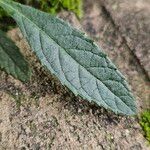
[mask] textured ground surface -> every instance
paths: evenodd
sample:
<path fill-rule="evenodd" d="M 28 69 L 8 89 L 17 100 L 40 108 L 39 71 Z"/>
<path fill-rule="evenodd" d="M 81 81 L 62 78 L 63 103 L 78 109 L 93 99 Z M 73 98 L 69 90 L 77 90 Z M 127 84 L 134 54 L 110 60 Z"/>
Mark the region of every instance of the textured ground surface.
<path fill-rule="evenodd" d="M 118 28 L 125 40 L 127 44 L 133 52 L 138 59 L 145 72 L 150 79 L 150 49 L 149 51 L 150 47 L 150 1 L 148 0 L 102 0 L 105 2 L 103 3 L 106 9 L 114 21 L 114 23 Z"/>
<path fill-rule="evenodd" d="M 30 63 L 33 69 L 33 76 L 30 82 L 31 83 L 23 84 L 2 72 L 0 72 L 0 149 L 14 150 L 18 149 L 25 150 L 25 149 L 38 150 L 50 149 L 55 150 L 100 150 L 147 150 L 149 149 L 143 136 L 142 137 L 142 132 L 137 119 L 132 117 L 123 117 L 115 115 L 111 112 L 109 112 L 80 98 L 76 97 L 64 87 L 60 85 L 60 83 L 43 68 L 32 53 L 27 43 L 26 43 L 18 29 L 14 29 L 7 34 L 16 42 L 16 44 L 20 47 L 22 52 Z M 98 44 L 102 46 L 111 59 L 125 75 L 130 84 L 136 99 L 139 111 L 145 108 L 149 108 L 150 88 L 147 75 L 146 70 L 139 61 L 138 57 L 134 55 L 131 48 L 122 33 L 118 28 L 119 24 L 115 24 L 113 19 L 108 12 L 109 8 L 105 7 L 106 3 L 94 3 L 96 1 L 86 0 L 85 11 L 85 16 L 80 24 L 74 15 L 69 13 L 64 13 L 60 15 L 66 20 L 69 20 L 73 25 L 84 30 L 97 41 Z"/>

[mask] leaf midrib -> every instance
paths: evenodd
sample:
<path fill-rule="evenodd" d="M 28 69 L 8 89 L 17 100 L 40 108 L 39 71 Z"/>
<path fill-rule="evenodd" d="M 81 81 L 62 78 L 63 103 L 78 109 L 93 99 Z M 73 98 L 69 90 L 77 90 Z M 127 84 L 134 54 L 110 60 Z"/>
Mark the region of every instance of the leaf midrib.
<path fill-rule="evenodd" d="M 67 51 L 62 47 L 53 39 L 46 34 L 45 31 L 41 30 L 40 27 L 29 19 L 19 11 L 15 9 L 11 6 L 10 5 L 5 3 L 5 2 L 2 1 L 4 0 L 0 0 L 0 3 L 4 4 L 4 6 L 5 4 L 7 8 L 8 7 L 15 11 L 15 12 L 19 12 L 17 13 L 19 14 L 23 17 L 27 19 L 27 20 L 33 24 L 45 35 L 52 40 L 61 48 L 74 60 L 77 62 L 75 63 L 78 63 L 79 64 L 73 57 L 67 53 Z M 121 102 L 123 102 L 134 114 L 134 112 L 129 106 L 120 99 L 120 97 L 119 97 L 110 90 L 101 80 L 96 77 L 88 70 L 86 70 L 86 68 L 80 64 L 82 67 L 93 76 L 103 84 L 113 95 L 119 98 L 119 100 L 121 100 Z M 20 5 L 19 3 L 18 5 Z"/>

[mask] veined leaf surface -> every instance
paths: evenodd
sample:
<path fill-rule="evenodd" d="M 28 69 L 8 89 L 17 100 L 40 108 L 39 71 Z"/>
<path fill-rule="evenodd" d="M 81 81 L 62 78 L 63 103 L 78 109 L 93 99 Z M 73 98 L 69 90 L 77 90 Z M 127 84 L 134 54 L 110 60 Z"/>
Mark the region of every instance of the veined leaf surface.
<path fill-rule="evenodd" d="M 28 64 L 25 60 L 23 56 L 20 52 L 18 48 L 1 30 L 0 33 L 0 68 L 5 70 L 8 74 L 10 74 L 16 78 L 21 80 L 22 81 L 27 81 L 30 77 L 31 73 L 31 69 L 30 71 Z"/>
<path fill-rule="evenodd" d="M 135 102 L 133 97 L 130 91 L 124 78 L 114 65 L 104 53 L 93 41 L 88 38 L 82 33 L 65 22 L 48 14 L 32 8 L 28 6 L 26 6 L 7 0 L 0 0 L 0 5 L 15 19 L 23 34 L 29 43 L 31 47 L 35 52 L 41 61 L 43 65 L 47 66 L 48 69 L 60 79 L 61 83 L 67 86 L 75 95 L 79 95 L 88 100 L 93 101 L 99 105 L 118 113 L 129 115 L 133 115 L 136 111 Z"/>

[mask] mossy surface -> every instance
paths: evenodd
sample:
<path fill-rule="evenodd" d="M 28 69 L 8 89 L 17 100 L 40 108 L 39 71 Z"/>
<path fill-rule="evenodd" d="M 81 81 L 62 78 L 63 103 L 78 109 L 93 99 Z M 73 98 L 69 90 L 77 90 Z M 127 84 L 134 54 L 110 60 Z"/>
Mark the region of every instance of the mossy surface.
<path fill-rule="evenodd" d="M 82 7 L 82 0 L 40 0 L 41 6 L 40 6 L 42 10 L 48 12 L 52 14 L 56 14 L 58 12 L 62 9 L 64 9 L 74 12 L 77 16 L 78 18 L 82 18 L 83 14 Z"/>
<path fill-rule="evenodd" d="M 12 0 L 23 4 L 29 5 L 33 7 L 37 8 L 43 11 L 48 12 L 52 14 L 55 14 L 61 10 L 64 9 L 74 12 L 77 16 L 78 18 L 82 18 L 83 15 L 82 6 L 83 1 L 81 0 L 37 0 L 39 1 L 35 0 Z M 7 15 L 0 7 L 0 18 L 7 16 Z"/>
<path fill-rule="evenodd" d="M 150 110 L 146 110 L 148 111 L 144 111 L 141 115 L 140 124 L 144 132 L 144 135 L 149 142 L 150 144 Z"/>

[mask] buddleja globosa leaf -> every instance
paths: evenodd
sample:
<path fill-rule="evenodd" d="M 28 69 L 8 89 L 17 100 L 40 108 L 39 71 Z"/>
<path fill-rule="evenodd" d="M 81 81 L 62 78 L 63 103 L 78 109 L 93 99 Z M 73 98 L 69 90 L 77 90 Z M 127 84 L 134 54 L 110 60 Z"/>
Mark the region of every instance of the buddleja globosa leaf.
<path fill-rule="evenodd" d="M 118 113 L 129 115 L 133 115 L 136 111 L 135 102 L 133 97 L 130 91 L 124 78 L 121 74 L 108 58 L 98 46 L 91 40 L 84 35 L 84 34 L 72 27 L 67 23 L 46 13 L 40 11 L 27 6 L 22 5 L 8 0 L 0 0 L 0 5 L 15 19 L 23 34 L 29 43 L 31 47 L 35 52 L 41 61 L 43 65 L 47 66 L 50 71 L 58 77 L 62 84 L 66 85 L 75 95 L 79 95 L 84 98 L 90 101 L 93 101 L 99 105 Z"/>
<path fill-rule="evenodd" d="M 16 78 L 21 80 L 22 81 L 26 81 L 30 78 L 31 72 L 28 65 L 23 56 L 20 52 L 18 48 L 5 34 L 4 32 L 0 31 L 0 68 L 5 70 L 8 74 L 10 74 Z"/>

